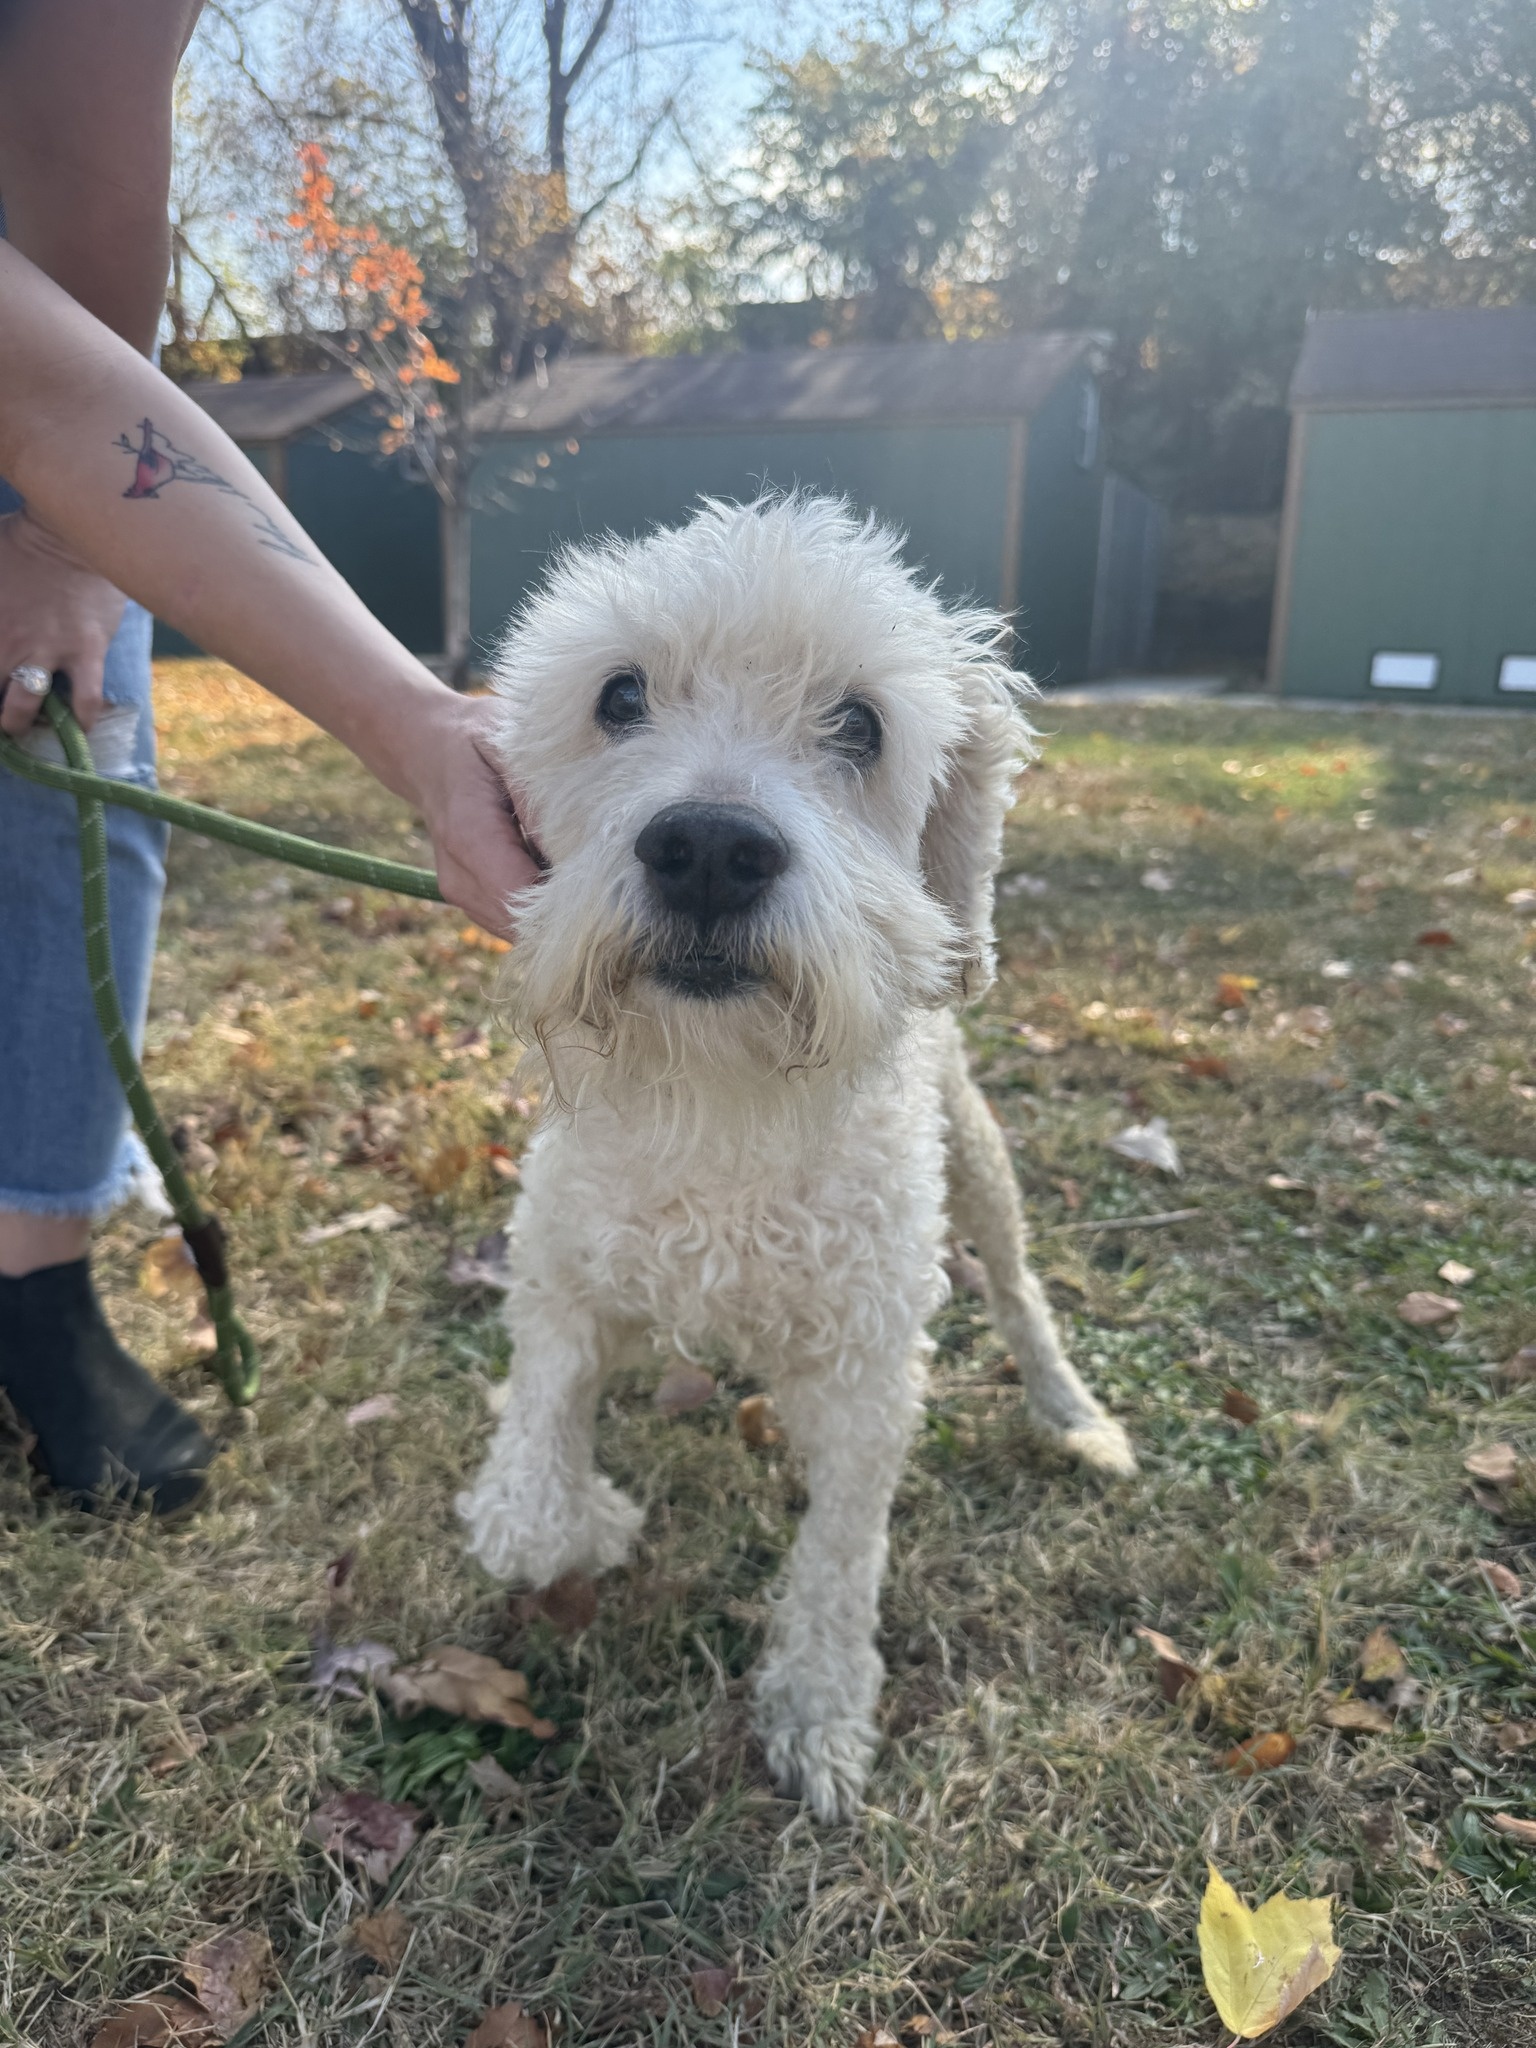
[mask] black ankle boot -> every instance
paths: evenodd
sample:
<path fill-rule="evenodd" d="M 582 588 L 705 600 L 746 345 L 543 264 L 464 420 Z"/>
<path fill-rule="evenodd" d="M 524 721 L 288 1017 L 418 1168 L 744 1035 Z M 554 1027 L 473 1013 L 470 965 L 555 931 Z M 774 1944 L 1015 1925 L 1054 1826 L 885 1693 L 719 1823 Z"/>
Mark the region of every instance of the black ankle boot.
<path fill-rule="evenodd" d="M 0 1386 L 37 1438 L 36 1459 L 55 1488 L 82 1505 L 99 1504 L 103 1498 L 132 1499 L 164 1516 L 186 1507 L 201 1494 L 216 1447 L 195 1421 L 115 1339 L 103 1316 L 92 1285 L 88 1259 L 42 1269 L 19 1279 L 0 1277 Z"/>

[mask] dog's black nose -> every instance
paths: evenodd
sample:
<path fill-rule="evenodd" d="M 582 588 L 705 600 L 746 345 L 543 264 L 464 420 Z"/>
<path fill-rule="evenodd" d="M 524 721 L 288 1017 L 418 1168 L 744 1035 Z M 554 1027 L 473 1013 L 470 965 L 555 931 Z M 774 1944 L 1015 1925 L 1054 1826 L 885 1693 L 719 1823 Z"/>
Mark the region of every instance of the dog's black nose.
<path fill-rule="evenodd" d="M 685 801 L 658 812 L 639 833 L 633 851 L 649 872 L 666 907 L 705 926 L 722 916 L 747 909 L 789 864 L 789 850 L 784 838 L 760 813 L 740 806 Z"/>

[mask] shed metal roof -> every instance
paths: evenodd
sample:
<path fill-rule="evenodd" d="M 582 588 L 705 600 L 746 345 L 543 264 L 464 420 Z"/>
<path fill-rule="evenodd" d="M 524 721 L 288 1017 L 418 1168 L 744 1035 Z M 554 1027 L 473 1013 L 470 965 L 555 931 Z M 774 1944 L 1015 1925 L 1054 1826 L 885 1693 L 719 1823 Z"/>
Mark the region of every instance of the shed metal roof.
<path fill-rule="evenodd" d="M 1309 320 L 1289 399 L 1295 410 L 1346 410 L 1387 407 L 1442 407 L 1536 404 L 1536 306 L 1489 309 L 1397 310 L 1359 314 L 1324 314 Z"/>
<path fill-rule="evenodd" d="M 484 434 L 541 436 L 562 433 L 717 427 L 995 419 L 1032 414 L 1071 368 L 1097 352 L 1104 338 L 1093 333 L 1060 331 L 991 342 L 931 342 L 771 350 L 664 357 L 585 355 L 561 358 L 550 366 L 546 384 L 523 378 L 481 405 L 473 423 Z"/>
<path fill-rule="evenodd" d="M 357 380 L 342 371 L 317 373 L 256 375 L 233 382 L 196 381 L 187 384 L 184 389 L 234 441 L 241 442 L 281 441 L 316 425 L 360 401 L 367 394 Z"/>

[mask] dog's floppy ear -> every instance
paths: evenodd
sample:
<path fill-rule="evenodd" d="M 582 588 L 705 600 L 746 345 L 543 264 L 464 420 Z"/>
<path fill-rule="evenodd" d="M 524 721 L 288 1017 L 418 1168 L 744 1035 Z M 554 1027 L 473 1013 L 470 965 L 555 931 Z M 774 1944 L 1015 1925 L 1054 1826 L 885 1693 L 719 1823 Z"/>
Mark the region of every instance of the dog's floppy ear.
<path fill-rule="evenodd" d="M 1012 802 L 1019 769 L 1033 751 L 1031 730 L 1018 707 L 1021 697 L 1032 687 L 998 658 L 993 646 L 979 647 L 972 639 L 956 664 L 955 675 L 965 713 L 964 731 L 949 756 L 947 772 L 936 793 L 924 827 L 921 848 L 922 871 L 929 892 L 945 907 L 957 929 L 954 994 L 957 1000 L 974 1001 L 989 987 L 995 972 L 993 917 L 995 872 L 1001 856 L 1003 823 Z"/>

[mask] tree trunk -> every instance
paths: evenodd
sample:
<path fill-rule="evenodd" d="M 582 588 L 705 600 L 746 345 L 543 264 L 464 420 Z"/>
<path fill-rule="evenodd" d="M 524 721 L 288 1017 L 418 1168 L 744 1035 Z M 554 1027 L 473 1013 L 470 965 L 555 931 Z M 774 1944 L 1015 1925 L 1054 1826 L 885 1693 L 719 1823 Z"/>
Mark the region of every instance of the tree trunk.
<path fill-rule="evenodd" d="M 443 655 L 447 677 L 454 688 L 463 689 L 469 680 L 470 638 L 470 606 L 471 518 L 470 507 L 456 498 L 440 505 L 440 523 L 443 601 Z"/>

